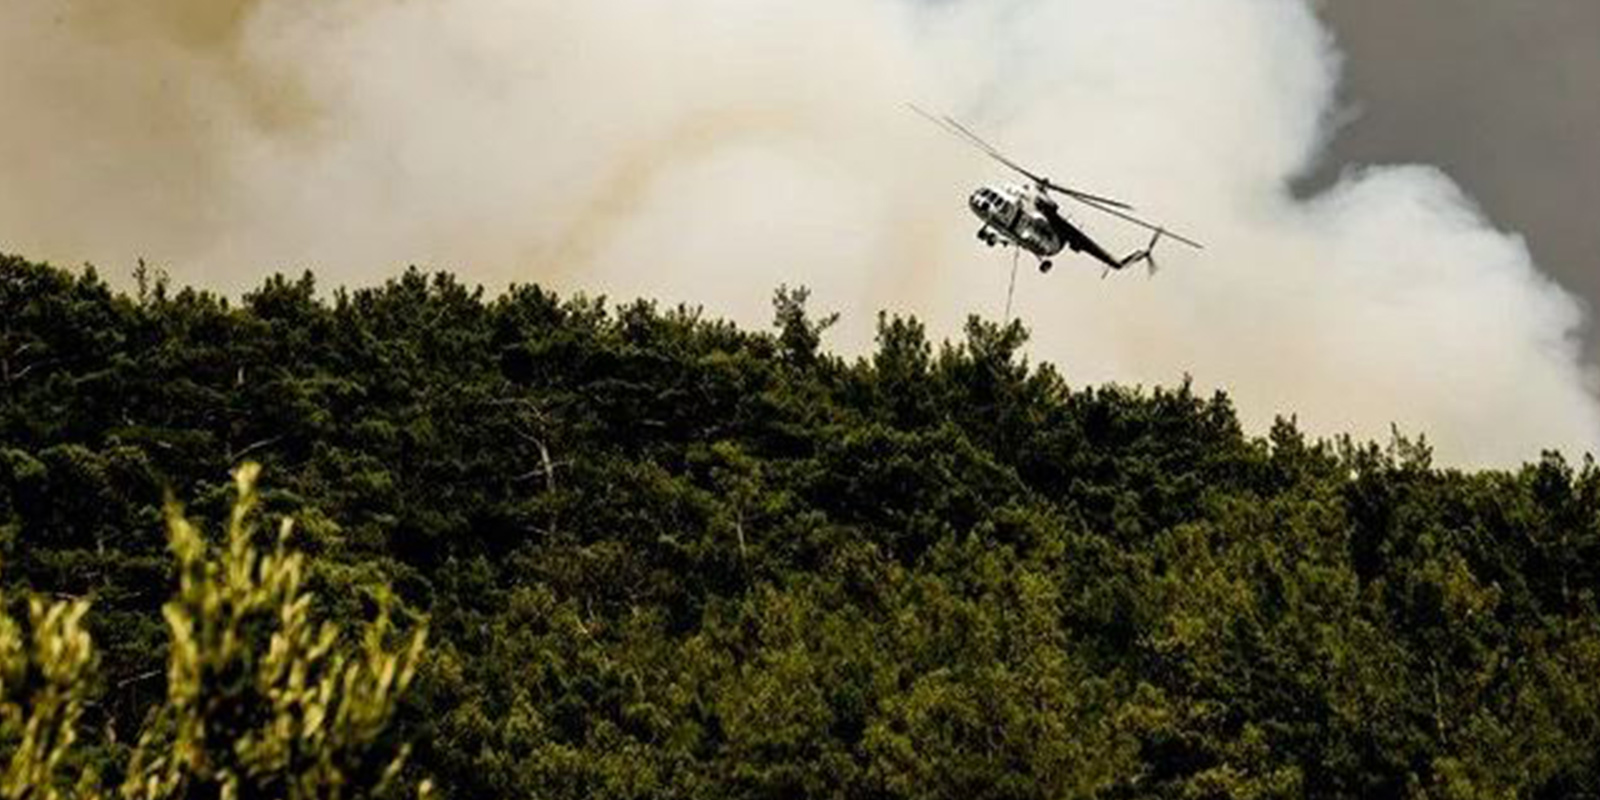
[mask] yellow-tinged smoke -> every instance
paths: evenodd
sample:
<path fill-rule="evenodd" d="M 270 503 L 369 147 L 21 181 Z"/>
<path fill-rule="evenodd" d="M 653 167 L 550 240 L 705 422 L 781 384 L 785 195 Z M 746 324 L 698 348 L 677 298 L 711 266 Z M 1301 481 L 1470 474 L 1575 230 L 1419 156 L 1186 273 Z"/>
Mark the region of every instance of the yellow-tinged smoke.
<path fill-rule="evenodd" d="M 877 308 L 915 313 L 950 335 L 967 313 L 999 314 L 1010 258 L 980 247 L 962 203 L 973 186 L 1005 174 L 903 110 L 908 99 L 960 113 L 1015 155 L 1062 180 L 1137 201 L 1143 211 L 1207 239 L 1203 257 L 1168 247 L 1162 278 L 1100 281 L 1096 266 L 1066 260 L 1049 279 L 1023 274 L 1016 307 L 1035 329 L 1034 357 L 1058 362 L 1073 381 L 1170 382 L 1191 373 L 1201 385 L 1227 387 L 1257 430 L 1275 413 L 1294 413 L 1315 430 L 1385 438 L 1392 424 L 1429 435 L 1447 462 L 1510 464 L 1551 446 L 1580 451 L 1600 446 L 1595 384 L 1577 360 L 1578 304 L 1540 275 L 1518 238 L 1497 232 L 1444 174 L 1421 166 L 1353 172 L 1325 195 L 1297 202 L 1286 188 L 1320 153 L 1332 104 L 1338 58 L 1307 2 L 1152 0 L 585 0 L 15 0 L 0 7 L 0 249 L 123 271 L 140 255 L 167 265 L 177 279 L 238 292 L 272 269 L 315 267 L 326 283 L 373 283 L 409 262 L 454 269 L 492 286 L 538 280 L 566 290 L 693 301 L 752 325 L 767 322 L 771 289 L 780 283 L 812 285 L 819 303 L 846 313 L 835 343 L 850 352 L 868 348 Z M 1132 249 L 1143 237 L 1086 214 L 1081 220 L 1114 249 Z"/>

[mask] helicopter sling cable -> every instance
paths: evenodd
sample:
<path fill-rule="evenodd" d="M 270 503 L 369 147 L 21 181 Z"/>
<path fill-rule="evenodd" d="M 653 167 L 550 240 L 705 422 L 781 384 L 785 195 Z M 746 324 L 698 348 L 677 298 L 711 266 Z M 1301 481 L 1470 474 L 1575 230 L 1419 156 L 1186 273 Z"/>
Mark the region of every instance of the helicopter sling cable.
<path fill-rule="evenodd" d="M 1012 304 L 1014 295 L 1020 250 L 1014 250 L 1005 310 L 1004 320 L 1007 325 L 1011 322 L 1012 316 Z"/>

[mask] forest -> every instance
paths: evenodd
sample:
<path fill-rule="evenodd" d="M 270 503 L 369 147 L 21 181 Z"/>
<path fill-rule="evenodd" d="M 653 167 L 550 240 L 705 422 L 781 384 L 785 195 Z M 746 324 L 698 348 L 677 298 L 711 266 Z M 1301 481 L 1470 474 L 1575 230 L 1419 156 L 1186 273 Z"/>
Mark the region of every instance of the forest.
<path fill-rule="evenodd" d="M 1551 452 L 1516 470 L 1469 472 L 1435 466 L 1425 439 L 1315 439 L 1285 416 L 1267 431 L 1246 432 L 1227 396 L 1174 387 L 1074 386 L 1070 366 L 1029 363 L 1024 326 L 971 319 L 958 341 L 934 342 L 918 319 L 881 315 L 872 353 L 843 359 L 825 346 L 832 317 L 809 308 L 805 289 L 778 288 L 771 331 L 748 331 L 690 308 L 564 296 L 527 284 L 492 297 L 446 273 L 407 272 L 378 287 L 322 291 L 312 275 L 272 277 L 238 300 L 180 287 L 142 266 L 126 293 L 97 276 L 0 255 L 0 572 L 7 643 L 46 628 L 93 640 L 59 691 L 82 696 L 54 778 L 0 784 L 3 797 L 51 797 L 39 780 L 113 796 L 121 776 L 179 763 L 208 734 L 212 756 L 294 764 L 295 733 L 277 751 L 228 730 L 316 730 L 301 712 L 257 702 L 211 707 L 181 679 L 226 692 L 287 647 L 370 676 L 399 674 L 393 698 L 354 678 L 347 689 L 377 705 L 346 749 L 395 794 L 419 785 L 439 798 L 1571 798 L 1600 797 L 1600 472 L 1591 456 Z M 249 569 L 206 571 L 200 553 L 236 558 L 259 547 L 267 602 L 297 634 L 268 642 L 275 612 L 239 627 L 235 661 L 178 669 L 196 651 L 172 633 L 211 612 Z M 24 721 L 41 673 L 9 643 L 0 648 L 0 768 L 32 746 Z M 365 797 L 332 773 L 305 768 L 303 783 L 274 778 L 237 797 Z M 177 779 L 120 790 L 123 797 L 223 797 Z M 212 708 L 212 728 L 185 724 L 184 708 Z M 324 642 L 309 632 L 326 621 L 341 627 Z"/>

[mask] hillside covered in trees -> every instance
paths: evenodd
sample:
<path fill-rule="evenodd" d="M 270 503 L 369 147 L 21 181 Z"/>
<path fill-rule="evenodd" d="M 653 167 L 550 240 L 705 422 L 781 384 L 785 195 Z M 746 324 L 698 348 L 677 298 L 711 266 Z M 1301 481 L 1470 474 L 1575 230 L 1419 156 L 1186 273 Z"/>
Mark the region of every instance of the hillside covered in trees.
<path fill-rule="evenodd" d="M 312 278 L 272 278 L 238 303 L 141 277 L 137 294 L 119 295 L 97 278 L 0 256 L 0 577 L 13 604 L 23 590 L 91 602 L 86 621 L 100 654 L 82 727 L 89 756 L 113 767 L 132 758 L 135 736 L 165 694 L 166 634 L 161 609 L 178 583 L 160 509 L 169 492 L 203 520 L 225 518 L 235 466 L 260 461 L 265 513 L 292 516 L 321 613 L 341 622 L 372 619 L 392 590 L 396 626 L 428 629 L 429 646 L 390 735 L 414 743 L 407 768 L 448 798 L 941 798 L 1600 797 L 1600 468 L 1552 454 L 1515 472 L 1464 473 L 1434 467 L 1422 443 L 1315 442 L 1282 420 L 1262 439 L 1244 433 L 1227 398 L 1173 388 L 1082 387 L 1020 358 L 1024 328 L 971 321 L 961 342 L 933 344 L 915 319 L 881 319 L 876 352 L 852 363 L 829 354 L 803 291 L 779 291 L 773 333 L 746 331 L 688 310 L 560 297 L 528 285 L 491 299 L 448 276 L 409 272 L 381 287 L 317 295 Z"/>

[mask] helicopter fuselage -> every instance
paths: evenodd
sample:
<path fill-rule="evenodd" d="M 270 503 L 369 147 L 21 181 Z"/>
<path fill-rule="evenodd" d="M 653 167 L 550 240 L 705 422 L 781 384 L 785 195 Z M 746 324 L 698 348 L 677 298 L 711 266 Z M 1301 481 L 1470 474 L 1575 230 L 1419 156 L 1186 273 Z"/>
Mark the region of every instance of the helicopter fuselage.
<path fill-rule="evenodd" d="M 1008 186 L 995 188 L 986 186 L 975 191 L 969 198 L 969 208 L 985 225 L 980 233 L 1004 239 L 1006 243 L 1019 247 L 1041 258 L 1048 258 L 1061 252 L 1066 245 L 1066 238 L 1052 219 L 1040 206 L 1038 194 L 1022 187 Z"/>
<path fill-rule="evenodd" d="M 1032 187 L 1010 186 L 980 188 L 969 197 L 969 208 L 985 225 L 979 232 L 979 238 L 992 245 L 1003 244 L 1021 248 L 1041 259 L 1041 270 L 1049 270 L 1050 258 L 1067 249 L 1089 255 L 1112 269 L 1122 269 L 1132 258 L 1117 259 L 1062 214 L 1056 201 L 1045 193 Z"/>

